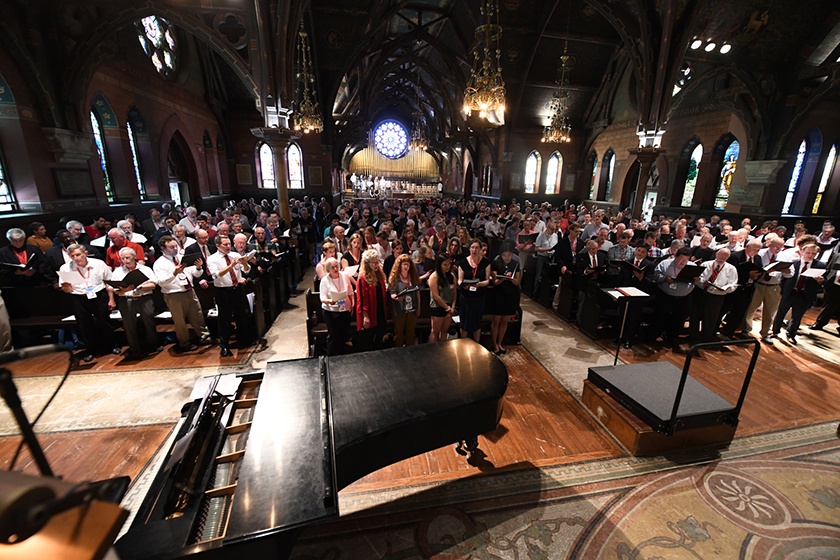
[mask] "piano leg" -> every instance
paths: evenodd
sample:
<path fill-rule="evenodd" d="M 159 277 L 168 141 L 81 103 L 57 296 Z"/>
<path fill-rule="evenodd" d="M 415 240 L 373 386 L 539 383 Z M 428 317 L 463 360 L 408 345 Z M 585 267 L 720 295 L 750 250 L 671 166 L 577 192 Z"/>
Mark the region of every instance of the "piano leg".
<path fill-rule="evenodd" d="M 455 449 L 458 454 L 469 458 L 475 453 L 480 451 L 478 447 L 478 439 L 477 435 L 472 437 L 464 440 L 462 440 L 457 444 Z"/>

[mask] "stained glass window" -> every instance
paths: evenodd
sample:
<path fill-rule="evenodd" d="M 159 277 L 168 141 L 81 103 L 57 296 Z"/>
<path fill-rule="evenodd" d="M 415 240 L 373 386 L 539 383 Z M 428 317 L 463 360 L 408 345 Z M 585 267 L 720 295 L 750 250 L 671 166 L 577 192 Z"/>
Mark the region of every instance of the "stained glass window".
<path fill-rule="evenodd" d="M 605 156 L 605 160 L 604 165 L 607 170 L 607 175 L 606 179 L 605 188 L 604 200 L 609 200 L 612 184 L 614 172 L 615 164 L 615 153 L 610 148 Z"/>
<path fill-rule="evenodd" d="M 554 152 L 550 157 L 548 163 L 546 177 L 546 194 L 554 194 L 559 192 L 563 163 L 562 155 L 558 152 Z"/>
<path fill-rule="evenodd" d="M 137 143 L 135 134 L 131 125 L 128 121 L 126 124 L 130 147 L 132 155 L 132 162 L 140 196 L 142 201 L 146 199 L 146 193 L 144 184 L 142 178 L 139 161 L 139 156 L 137 148 Z"/>
<path fill-rule="evenodd" d="M 392 159 L 396 159 L 402 157 L 406 153 L 408 146 L 408 134 L 406 129 L 403 125 L 396 121 L 389 120 L 381 123 L 374 129 L 374 143 L 377 150 L 386 157 Z"/>
<path fill-rule="evenodd" d="M 718 191 L 715 198 L 714 208 L 720 210 L 724 210 L 728 201 L 732 180 L 735 172 L 740 151 L 740 145 L 737 140 L 733 140 L 725 151 L 723 163 L 720 174 L 720 179 Z"/>
<path fill-rule="evenodd" d="M 837 160 L 837 146 L 835 143 L 831 148 L 828 155 L 823 171 L 812 210 L 812 214 L 818 214 L 820 203 L 829 182 Z"/>
<path fill-rule="evenodd" d="M 526 194 L 532 194 L 538 192 L 537 185 L 537 179 L 539 174 L 540 160 L 540 155 L 535 151 L 528 156 L 526 163 L 524 186 Z"/>
<path fill-rule="evenodd" d="M 272 189 L 276 189 L 275 176 L 275 171 L 273 151 L 269 145 L 265 143 L 261 143 L 259 150 L 259 157 L 261 176 L 261 184 L 262 188 Z"/>
<path fill-rule="evenodd" d="M 807 142 L 803 139 L 799 147 L 792 174 L 789 183 L 786 196 L 781 213 L 786 214 L 790 213 L 790 208 L 792 204 L 794 196 L 798 188 L 807 150 Z"/>
<path fill-rule="evenodd" d="M 300 149 L 296 144 L 292 143 L 287 150 L 287 163 L 289 179 L 289 189 L 304 189 L 303 175 L 302 154 Z"/>
<path fill-rule="evenodd" d="M 593 152 L 592 176 L 589 194 L 589 200 L 594 200 L 596 187 L 596 179 L 598 166 L 598 162 L 597 153 Z"/>
<path fill-rule="evenodd" d="M 690 62 L 685 62 L 681 67 L 677 79 L 672 91 L 672 96 L 674 96 L 682 90 L 686 86 L 688 82 L 693 76 L 693 67 Z"/>
<path fill-rule="evenodd" d="M 0 212 L 8 212 L 16 209 L 14 196 L 6 174 L 2 154 L 0 154 Z"/>
<path fill-rule="evenodd" d="M 107 160 L 107 152 L 104 143 L 99 120 L 94 111 L 90 111 L 90 119 L 96 147 L 103 175 L 103 180 L 105 187 L 106 195 L 108 202 L 114 202 L 115 198 L 109 172 L 109 168 Z"/>
<path fill-rule="evenodd" d="M 698 144 L 691 153 L 681 204 L 681 206 L 686 207 L 691 206 L 696 186 L 699 167 L 699 164 L 702 159 L 703 152 L 703 148 L 702 144 Z"/>
<path fill-rule="evenodd" d="M 157 72 L 165 76 L 169 77 L 175 72 L 177 63 L 177 42 L 174 26 L 165 19 L 155 16 L 147 16 L 140 21 L 134 23 L 140 44 L 145 54 L 149 57 Z"/>

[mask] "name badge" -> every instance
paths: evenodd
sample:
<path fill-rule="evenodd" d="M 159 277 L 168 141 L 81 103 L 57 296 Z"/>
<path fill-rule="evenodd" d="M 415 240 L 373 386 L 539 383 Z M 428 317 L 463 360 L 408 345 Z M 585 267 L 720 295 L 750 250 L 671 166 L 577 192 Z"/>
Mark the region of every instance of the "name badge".
<path fill-rule="evenodd" d="M 474 292 L 478 291 L 476 286 L 470 286 L 469 289 L 469 291 Z"/>
<path fill-rule="evenodd" d="M 672 282 L 672 283 L 668 285 L 668 288 L 672 290 L 676 290 L 677 289 L 677 285 L 676 282 Z"/>
<path fill-rule="evenodd" d="M 94 291 L 93 287 L 87 286 L 84 289 L 87 299 L 96 299 L 97 296 L 95 291 Z"/>

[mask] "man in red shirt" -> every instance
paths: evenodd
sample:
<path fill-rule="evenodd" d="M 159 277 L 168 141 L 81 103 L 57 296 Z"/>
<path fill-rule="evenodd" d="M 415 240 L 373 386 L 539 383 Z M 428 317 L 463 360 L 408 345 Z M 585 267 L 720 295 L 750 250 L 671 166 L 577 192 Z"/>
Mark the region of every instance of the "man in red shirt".
<path fill-rule="evenodd" d="M 87 233 L 92 240 L 100 237 L 106 234 L 106 219 L 101 216 L 95 219 L 92 224 L 84 227 L 85 232 Z"/>
<path fill-rule="evenodd" d="M 134 250 L 137 257 L 137 263 L 141 265 L 145 265 L 144 259 L 142 258 L 145 253 L 143 247 L 138 244 L 126 239 L 125 234 L 120 228 L 113 228 L 107 232 L 112 245 L 106 249 L 105 260 L 106 263 L 112 270 L 122 265 L 121 258 L 119 252 L 123 247 L 128 247 Z"/>

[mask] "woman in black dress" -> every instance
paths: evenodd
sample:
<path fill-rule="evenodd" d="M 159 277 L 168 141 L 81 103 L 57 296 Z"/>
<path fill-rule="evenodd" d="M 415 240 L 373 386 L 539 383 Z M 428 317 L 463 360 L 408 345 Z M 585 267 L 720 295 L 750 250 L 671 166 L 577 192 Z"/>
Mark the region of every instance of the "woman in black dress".
<path fill-rule="evenodd" d="M 490 284 L 491 270 L 490 261 L 481 255 L 481 242 L 474 240 L 469 247 L 469 256 L 458 263 L 458 282 L 460 289 L 460 309 L 459 313 L 460 321 L 460 332 L 462 338 L 470 337 L 478 342 L 480 338 L 482 320 L 485 303 L 485 288 Z"/>
<path fill-rule="evenodd" d="M 522 272 L 519 261 L 514 258 L 513 247 L 509 242 L 501 245 L 499 256 L 492 263 L 491 268 L 493 275 L 493 285 L 488 298 L 488 308 L 487 313 L 492 316 L 491 335 L 492 351 L 498 356 L 506 353 L 502 344 L 510 317 L 517 314 L 519 303 L 521 276 Z"/>

